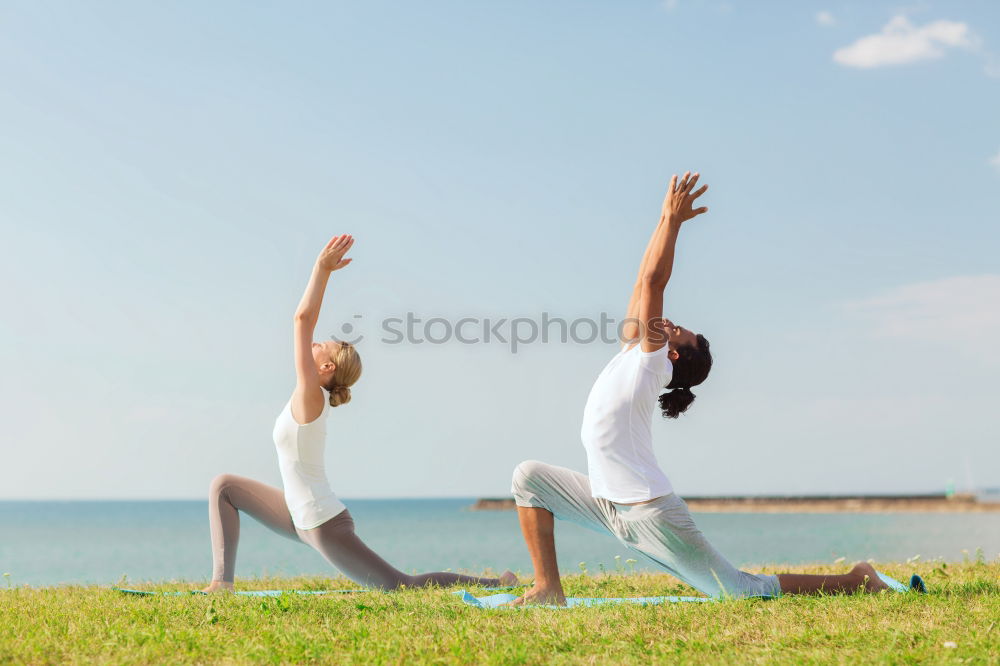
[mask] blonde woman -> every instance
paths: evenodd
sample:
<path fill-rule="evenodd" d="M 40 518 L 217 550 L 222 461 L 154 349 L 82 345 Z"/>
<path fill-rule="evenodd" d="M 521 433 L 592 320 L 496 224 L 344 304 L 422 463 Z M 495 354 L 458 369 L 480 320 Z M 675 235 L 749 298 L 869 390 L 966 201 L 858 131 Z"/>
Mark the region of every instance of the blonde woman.
<path fill-rule="evenodd" d="M 355 533 L 352 515 L 331 488 L 326 477 L 324 459 L 327 417 L 331 410 L 351 401 L 351 389 L 362 373 L 361 358 L 352 344 L 330 341 L 315 343 L 313 337 L 327 283 L 331 275 L 353 261 L 345 256 L 355 242 L 352 236 L 345 234 L 333 237 L 320 253 L 294 318 L 294 356 L 297 382 L 291 398 L 277 418 L 273 433 L 284 490 L 244 477 L 224 473 L 214 478 L 210 486 L 209 511 L 213 557 L 213 577 L 205 592 L 233 590 L 241 510 L 279 534 L 300 541 L 316 549 L 324 558 L 354 582 L 369 587 L 391 590 L 404 586 L 447 585 L 455 584 L 508 585 L 516 583 L 516 577 L 509 570 L 500 578 L 483 578 L 443 572 L 408 575 L 396 569 L 365 545 Z"/>

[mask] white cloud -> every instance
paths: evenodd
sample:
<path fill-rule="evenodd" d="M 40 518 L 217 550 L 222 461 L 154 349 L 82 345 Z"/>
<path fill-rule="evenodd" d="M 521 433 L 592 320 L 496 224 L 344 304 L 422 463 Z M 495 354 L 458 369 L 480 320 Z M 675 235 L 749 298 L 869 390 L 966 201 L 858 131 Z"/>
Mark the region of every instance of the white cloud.
<path fill-rule="evenodd" d="M 999 170 L 1000 170 L 1000 150 L 998 153 L 989 160 L 990 164 Z"/>
<path fill-rule="evenodd" d="M 872 324 L 874 336 L 885 339 L 904 341 L 919 341 L 936 344 L 949 339 L 962 341 L 958 348 L 967 350 L 977 359 L 1000 363 L 1000 290 L 1000 274 L 987 274 L 976 276 L 958 276 L 907 285 L 888 290 L 871 298 L 847 304 L 850 310 L 860 314 Z"/>
<path fill-rule="evenodd" d="M 967 24 L 948 20 L 939 20 L 920 26 L 914 26 L 905 15 L 897 15 L 891 19 L 879 33 L 863 37 L 851 44 L 835 51 L 833 58 L 835 62 L 845 66 L 865 69 L 885 66 L 898 65 L 941 58 L 949 48 L 962 48 L 971 49 L 976 47 L 976 39 Z"/>
<path fill-rule="evenodd" d="M 663 0 L 662 5 L 664 9 L 668 11 L 672 11 L 676 9 L 679 3 L 679 0 Z"/>
<path fill-rule="evenodd" d="M 824 26 L 834 26 L 837 22 L 834 16 L 828 11 L 824 10 L 817 13 L 815 19 L 818 24 Z"/>

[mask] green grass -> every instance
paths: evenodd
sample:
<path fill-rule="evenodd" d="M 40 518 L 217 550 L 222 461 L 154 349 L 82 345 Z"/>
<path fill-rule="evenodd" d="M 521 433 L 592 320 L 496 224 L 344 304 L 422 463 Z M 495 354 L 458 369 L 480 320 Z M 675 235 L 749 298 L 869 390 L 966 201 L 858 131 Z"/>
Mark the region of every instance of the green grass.
<path fill-rule="evenodd" d="M 770 601 L 749 600 L 704 604 L 679 604 L 570 609 L 481 610 L 464 605 L 450 590 L 429 589 L 319 596 L 289 595 L 271 599 L 233 596 L 135 597 L 101 587 L 14 588 L 0 592 L 0 663 L 206 663 L 287 663 L 291 662 L 532 664 L 537 663 L 832 663 L 1000 663 L 1000 562 L 931 563 L 881 565 L 881 570 L 902 580 L 914 572 L 924 575 L 931 591 L 926 595 L 884 593 L 876 596 L 788 597 Z M 577 575 L 564 579 L 571 596 L 637 596 L 694 593 L 667 575 L 617 573 L 593 576 Z M 326 589 L 354 587 L 344 579 L 308 578 L 240 580 L 242 589 Z M 804 573 L 840 573 L 844 565 L 791 567 Z M 194 583 L 135 586 L 145 589 L 195 589 Z"/>

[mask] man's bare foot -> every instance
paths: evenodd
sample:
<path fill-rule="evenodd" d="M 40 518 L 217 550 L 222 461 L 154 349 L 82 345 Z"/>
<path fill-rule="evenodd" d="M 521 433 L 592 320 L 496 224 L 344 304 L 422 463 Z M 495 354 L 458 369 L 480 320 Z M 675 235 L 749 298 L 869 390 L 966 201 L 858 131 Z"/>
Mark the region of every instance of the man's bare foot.
<path fill-rule="evenodd" d="M 889 589 L 889 586 L 881 580 L 873 566 L 870 563 L 862 562 L 855 565 L 849 574 L 856 576 L 859 580 L 859 587 L 863 584 L 865 591 L 871 593 Z"/>
<path fill-rule="evenodd" d="M 554 586 L 542 586 L 536 585 L 529 590 L 523 595 L 505 605 L 510 606 L 537 605 L 551 605 L 566 606 L 566 598 L 560 583 Z"/>
<path fill-rule="evenodd" d="M 511 587 L 519 585 L 519 580 L 516 574 L 510 570 L 506 570 L 499 576 L 499 585 L 505 587 Z"/>
<path fill-rule="evenodd" d="M 202 589 L 201 592 L 206 593 L 218 593 L 233 592 L 234 588 L 234 583 L 222 581 L 212 581 L 208 587 Z"/>

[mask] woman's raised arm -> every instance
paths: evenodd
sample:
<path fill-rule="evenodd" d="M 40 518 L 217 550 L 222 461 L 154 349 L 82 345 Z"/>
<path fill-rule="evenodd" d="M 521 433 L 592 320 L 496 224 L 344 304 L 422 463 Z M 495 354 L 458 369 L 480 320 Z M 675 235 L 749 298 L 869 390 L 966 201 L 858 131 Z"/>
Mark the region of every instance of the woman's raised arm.
<path fill-rule="evenodd" d="M 293 410 L 301 423 L 311 422 L 323 412 L 323 398 L 318 370 L 313 354 L 312 345 L 326 286 L 331 273 L 348 265 L 352 259 L 343 257 L 354 243 L 354 238 L 346 233 L 331 239 L 318 256 L 305 291 L 294 315 L 294 351 L 296 375 L 296 386 L 293 396 Z"/>

